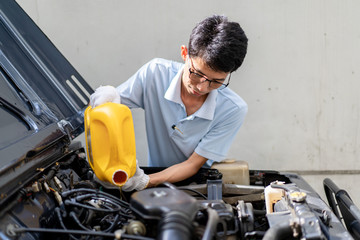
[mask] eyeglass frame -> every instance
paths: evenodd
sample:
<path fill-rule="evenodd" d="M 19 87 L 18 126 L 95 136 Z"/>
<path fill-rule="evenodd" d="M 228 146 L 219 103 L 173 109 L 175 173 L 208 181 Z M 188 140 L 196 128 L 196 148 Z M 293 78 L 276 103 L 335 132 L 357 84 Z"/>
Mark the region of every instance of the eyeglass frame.
<path fill-rule="evenodd" d="M 203 78 L 206 80 L 199 82 L 201 83 L 205 82 L 209 82 L 209 83 L 208 87 L 213 89 L 217 89 L 221 90 L 225 88 L 229 85 L 231 77 L 231 72 L 229 73 L 229 77 L 227 77 L 228 80 L 226 84 L 223 83 L 216 80 L 211 80 L 209 79 L 205 76 L 199 73 L 195 72 L 196 70 L 197 71 L 193 64 L 192 60 L 190 56 L 188 56 L 190 60 L 191 64 L 191 66 L 189 68 L 189 77 L 192 81 L 191 76 L 193 74 L 201 78 Z M 211 86 L 211 83 L 220 84 L 222 84 L 215 88 Z M 195 71 L 192 71 L 191 69 L 192 67 Z M 223 81 L 224 81 L 227 79 L 225 78 Z M 220 88 L 222 89 L 219 89 Z"/>

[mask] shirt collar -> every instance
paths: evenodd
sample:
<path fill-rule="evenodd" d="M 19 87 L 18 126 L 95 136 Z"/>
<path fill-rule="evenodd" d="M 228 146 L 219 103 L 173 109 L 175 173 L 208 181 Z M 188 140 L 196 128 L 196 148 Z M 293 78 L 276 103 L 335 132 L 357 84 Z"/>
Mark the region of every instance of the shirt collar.
<path fill-rule="evenodd" d="M 164 95 L 165 99 L 172 101 L 179 104 L 183 105 L 183 102 L 182 102 L 180 93 L 181 89 L 181 79 L 183 72 L 183 70 L 182 70 L 178 72 L 172 80 L 169 87 L 168 88 Z"/>
<path fill-rule="evenodd" d="M 205 101 L 199 110 L 193 114 L 194 116 L 210 120 L 213 120 L 214 114 L 215 113 L 216 99 L 218 92 L 217 90 L 212 90 L 208 95 Z M 174 78 L 172 80 L 169 87 L 165 93 L 164 97 L 168 100 L 179 104 L 183 105 L 183 103 L 181 99 L 181 79 L 183 72 L 183 68 L 182 70 L 178 72 Z"/>

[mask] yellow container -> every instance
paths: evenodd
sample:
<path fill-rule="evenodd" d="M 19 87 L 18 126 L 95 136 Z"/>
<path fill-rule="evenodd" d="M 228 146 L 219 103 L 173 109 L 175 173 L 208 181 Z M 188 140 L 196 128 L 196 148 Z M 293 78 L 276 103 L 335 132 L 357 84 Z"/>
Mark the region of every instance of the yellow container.
<path fill-rule="evenodd" d="M 249 167 L 247 162 L 245 161 L 237 161 L 232 159 L 228 159 L 221 162 L 214 162 L 211 168 L 219 170 L 223 175 L 223 183 L 228 184 L 250 185 Z"/>
<path fill-rule="evenodd" d="M 108 182 L 118 186 L 124 185 L 128 179 L 134 175 L 136 170 L 136 151 L 133 121 L 130 109 L 125 105 L 113 103 L 106 103 L 93 108 L 90 105 L 85 111 L 85 133 L 88 161 L 98 179 L 102 181 Z"/>

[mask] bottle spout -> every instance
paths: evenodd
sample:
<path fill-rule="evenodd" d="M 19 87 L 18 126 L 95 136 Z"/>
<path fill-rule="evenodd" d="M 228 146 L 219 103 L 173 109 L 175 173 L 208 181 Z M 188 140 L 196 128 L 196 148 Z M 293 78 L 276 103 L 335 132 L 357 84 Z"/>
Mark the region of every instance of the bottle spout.
<path fill-rule="evenodd" d="M 112 178 L 113 184 L 120 186 L 123 186 L 126 182 L 128 179 L 128 175 L 125 171 L 121 170 L 116 170 L 118 171 L 115 171 Z"/>

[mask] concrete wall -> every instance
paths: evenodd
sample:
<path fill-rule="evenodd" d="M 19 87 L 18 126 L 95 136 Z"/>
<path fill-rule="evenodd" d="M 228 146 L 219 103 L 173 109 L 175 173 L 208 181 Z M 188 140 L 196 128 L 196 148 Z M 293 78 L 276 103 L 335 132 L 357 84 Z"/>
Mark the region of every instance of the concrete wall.
<path fill-rule="evenodd" d="M 360 1 L 318 0 L 281 0 L 253 1 L 237 0 L 217 1 L 213 0 L 185 1 L 136 0 L 132 1 L 106 0 L 16 0 L 21 5 L 88 82 L 95 88 L 102 84 L 117 85 L 129 78 L 139 67 L 154 57 L 160 57 L 180 61 L 180 45 L 187 44 L 189 34 L 196 23 L 205 17 L 214 14 L 225 14 L 231 20 L 240 22 L 249 39 L 248 54 L 242 67 L 232 77 L 230 87 L 245 99 L 249 105 L 249 113 L 229 153 L 229 157 L 248 161 L 251 169 L 301 170 L 356 170 L 345 176 L 335 175 L 340 187 L 347 187 L 356 200 L 360 198 L 353 183 L 360 179 L 356 173 L 360 168 L 360 134 L 359 121 L 360 111 L 359 98 L 360 80 L 360 29 L 357 25 L 360 21 Z M 139 161 L 146 162 L 146 147 L 142 111 L 134 111 L 138 153 Z M 327 175 L 314 175 L 304 176 L 321 190 L 321 179 Z"/>

